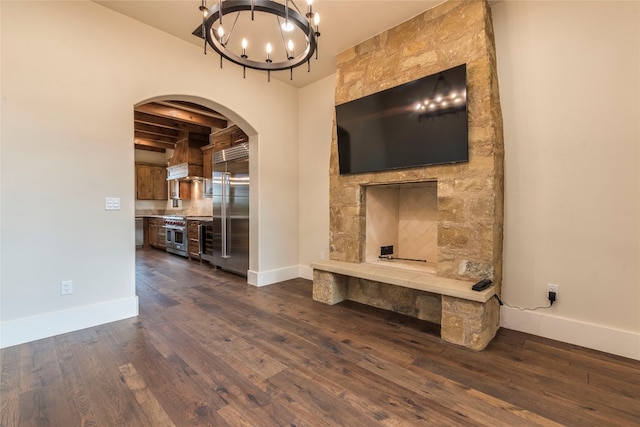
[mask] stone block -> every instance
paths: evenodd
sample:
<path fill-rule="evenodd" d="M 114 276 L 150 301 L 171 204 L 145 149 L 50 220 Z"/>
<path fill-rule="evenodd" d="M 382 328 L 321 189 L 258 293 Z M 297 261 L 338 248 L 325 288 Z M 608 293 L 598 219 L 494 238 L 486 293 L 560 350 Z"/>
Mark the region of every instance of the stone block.
<path fill-rule="evenodd" d="M 438 197 L 453 197 L 459 194 L 454 190 L 454 178 L 448 179 L 444 177 L 440 177 L 438 180 Z"/>
<path fill-rule="evenodd" d="M 461 316 L 451 313 L 443 311 L 441 321 L 441 338 L 445 341 L 460 345 L 464 345 L 464 339 L 465 335 L 464 326 L 464 320 Z"/>
<path fill-rule="evenodd" d="M 438 247 L 458 248 L 462 248 L 466 247 L 470 239 L 470 231 L 467 227 L 449 226 L 444 226 L 441 222 L 438 227 Z"/>
<path fill-rule="evenodd" d="M 391 310 L 398 313 L 404 314 L 409 316 L 416 317 L 417 311 L 415 305 L 416 290 L 395 286 L 391 286 L 386 286 L 384 296 L 386 301 L 391 301 Z"/>
<path fill-rule="evenodd" d="M 331 305 L 341 302 L 347 297 L 347 277 L 334 273 L 318 270 L 314 270 L 313 275 L 313 300 L 321 302 Z"/>
<path fill-rule="evenodd" d="M 470 205 L 471 215 L 476 218 L 485 219 L 492 219 L 494 216 L 494 200 L 490 198 L 479 198 L 471 201 Z"/>
<path fill-rule="evenodd" d="M 417 310 L 416 318 L 439 324 L 441 323 L 441 313 L 442 309 L 441 304 L 441 299 L 440 295 L 433 294 L 422 292 L 416 295 L 415 305 Z"/>
<path fill-rule="evenodd" d="M 484 171 L 486 175 L 490 176 L 494 176 L 494 164 L 495 160 L 492 155 L 490 156 L 475 156 L 470 159 L 469 164 L 469 168 L 473 170 L 477 170 Z"/>
<path fill-rule="evenodd" d="M 492 198 L 493 183 L 493 174 L 487 170 L 480 168 L 481 172 L 475 173 L 469 173 L 465 176 L 454 179 L 454 193 L 460 196 L 460 197 L 469 198 L 472 191 L 477 198 L 478 195 L 485 194 L 490 198 Z"/>
<path fill-rule="evenodd" d="M 362 254 L 359 236 L 346 234 L 335 234 L 331 231 L 330 236 L 330 259 L 334 260 L 360 263 Z"/>
<path fill-rule="evenodd" d="M 365 55 L 374 53 L 381 50 L 381 46 L 385 45 L 386 39 L 386 35 L 382 33 L 378 35 L 366 40 L 359 44 L 355 46 L 358 57 L 361 57 Z"/>
<path fill-rule="evenodd" d="M 441 221 L 464 222 L 466 217 L 466 212 L 464 208 L 464 200 L 459 197 L 438 197 L 438 219 Z"/>
<path fill-rule="evenodd" d="M 360 207 L 352 207 L 345 206 L 341 207 L 330 208 L 330 222 L 332 229 L 341 233 L 345 233 L 356 236 L 359 235 L 361 228 L 361 222 Z"/>
<path fill-rule="evenodd" d="M 436 63 L 438 58 L 436 52 L 432 51 L 428 51 L 413 55 L 403 55 L 400 59 L 400 65 L 401 69 L 407 69 L 413 67 L 423 67 L 423 66 Z"/>
<path fill-rule="evenodd" d="M 443 296 L 442 301 L 442 311 L 456 314 L 462 316 L 466 319 L 471 319 L 479 317 L 482 313 L 484 304 L 473 301 L 452 297 Z"/>
<path fill-rule="evenodd" d="M 464 346 L 476 350 L 480 350 L 484 349 L 495 335 L 499 327 L 499 306 L 496 300 L 492 298 L 485 303 L 474 302 L 460 299 L 454 297 L 442 296 L 442 321 L 441 338 L 445 341 Z"/>
<path fill-rule="evenodd" d="M 330 182 L 330 204 L 332 207 L 343 206 L 358 206 L 359 204 L 361 189 L 359 183 L 350 184 L 341 179 L 332 179 Z"/>
<path fill-rule="evenodd" d="M 342 52 L 337 55 L 337 63 L 338 69 L 343 69 L 351 61 L 355 60 L 358 56 L 355 46 Z"/>
<path fill-rule="evenodd" d="M 487 262 L 473 261 L 466 260 L 462 260 L 458 265 L 458 270 L 457 275 L 462 278 L 466 278 L 470 280 L 479 280 L 485 278 L 493 278 L 493 264 L 491 261 Z"/>

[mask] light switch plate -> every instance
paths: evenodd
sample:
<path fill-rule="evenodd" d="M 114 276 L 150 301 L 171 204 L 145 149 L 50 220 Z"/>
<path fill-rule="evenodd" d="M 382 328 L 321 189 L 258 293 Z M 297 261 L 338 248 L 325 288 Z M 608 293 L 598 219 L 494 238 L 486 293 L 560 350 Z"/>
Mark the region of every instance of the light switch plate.
<path fill-rule="evenodd" d="M 105 210 L 120 210 L 120 198 L 118 197 L 106 197 L 105 200 Z"/>

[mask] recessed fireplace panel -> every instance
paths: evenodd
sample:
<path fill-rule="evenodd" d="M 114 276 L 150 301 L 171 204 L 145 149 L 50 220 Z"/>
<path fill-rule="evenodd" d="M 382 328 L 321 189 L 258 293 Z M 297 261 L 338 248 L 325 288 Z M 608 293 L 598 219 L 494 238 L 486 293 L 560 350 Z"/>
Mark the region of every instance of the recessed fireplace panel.
<path fill-rule="evenodd" d="M 437 201 L 437 182 L 420 182 L 416 183 L 376 185 L 366 186 L 366 262 L 373 263 L 382 262 L 394 267 L 424 270 L 435 273 L 437 269 L 438 250 L 437 245 L 438 212 Z M 393 245 L 393 255 L 391 260 L 380 258 L 380 247 Z"/>

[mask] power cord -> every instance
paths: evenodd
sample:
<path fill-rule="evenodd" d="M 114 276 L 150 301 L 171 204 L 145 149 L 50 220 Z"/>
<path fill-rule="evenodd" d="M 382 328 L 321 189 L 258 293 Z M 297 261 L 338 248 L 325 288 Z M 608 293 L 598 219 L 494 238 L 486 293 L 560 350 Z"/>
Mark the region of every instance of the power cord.
<path fill-rule="evenodd" d="M 525 308 L 514 306 L 502 301 L 498 295 L 496 294 L 493 295 L 497 300 L 501 306 L 505 305 L 510 308 L 516 309 L 522 311 L 535 311 L 541 309 L 547 309 L 551 308 L 551 307 L 556 300 L 556 293 L 551 291 L 549 292 L 548 293 L 548 298 L 550 302 L 551 303 L 547 306 L 541 306 L 533 308 Z"/>

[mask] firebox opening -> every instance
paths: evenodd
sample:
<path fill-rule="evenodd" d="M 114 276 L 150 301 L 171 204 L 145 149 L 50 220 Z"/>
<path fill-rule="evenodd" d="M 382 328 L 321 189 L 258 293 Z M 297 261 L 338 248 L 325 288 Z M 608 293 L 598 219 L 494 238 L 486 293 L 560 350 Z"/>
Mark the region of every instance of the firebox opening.
<path fill-rule="evenodd" d="M 365 187 L 366 239 L 365 262 L 388 266 L 401 269 L 422 271 L 432 274 L 437 274 L 438 251 L 437 246 L 438 212 L 437 199 L 437 181 L 411 183 L 372 185 Z M 393 246 L 393 252 L 381 258 L 381 247 Z"/>

